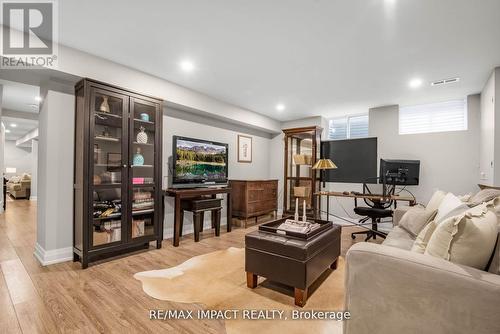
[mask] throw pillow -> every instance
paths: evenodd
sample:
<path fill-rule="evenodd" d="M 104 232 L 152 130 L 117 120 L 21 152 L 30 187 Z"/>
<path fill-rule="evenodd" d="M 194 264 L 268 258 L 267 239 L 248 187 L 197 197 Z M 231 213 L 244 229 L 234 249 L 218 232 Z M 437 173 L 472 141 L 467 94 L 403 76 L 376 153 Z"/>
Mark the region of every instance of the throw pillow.
<path fill-rule="evenodd" d="M 437 224 L 433 221 L 426 225 L 417 236 L 415 240 L 411 249 L 412 252 L 416 252 L 422 254 L 424 254 L 428 243 L 431 237 L 437 226 Z"/>
<path fill-rule="evenodd" d="M 409 233 L 414 239 L 420 232 L 428 223 L 432 221 L 438 210 L 432 211 L 417 207 L 410 209 L 404 214 L 399 223 L 399 226 Z"/>
<path fill-rule="evenodd" d="M 446 192 L 440 190 L 436 190 L 438 191 L 435 191 L 428 203 L 426 207 L 428 210 L 433 211 L 437 210 L 442 201 L 445 197 L 446 196 Z"/>
<path fill-rule="evenodd" d="M 467 203 L 469 202 L 472 197 L 472 194 L 470 193 L 468 194 L 457 196 L 462 202 Z"/>
<path fill-rule="evenodd" d="M 499 196 L 500 196 L 500 190 L 491 188 L 487 188 L 480 191 L 471 198 L 469 202 L 474 206 L 477 205 L 490 201 Z"/>
<path fill-rule="evenodd" d="M 438 211 L 434 219 L 437 224 L 441 223 L 446 219 L 460 214 L 464 212 L 470 208 L 452 193 L 448 193 L 441 202 L 437 210 Z"/>
<path fill-rule="evenodd" d="M 485 270 L 493 252 L 496 243 L 498 231 L 496 215 L 487 209 L 485 204 L 469 210 L 461 215 L 449 218 L 442 223 L 438 224 L 428 243 L 424 254 L 430 255 L 436 257 L 456 263 L 472 267 L 481 270 Z"/>

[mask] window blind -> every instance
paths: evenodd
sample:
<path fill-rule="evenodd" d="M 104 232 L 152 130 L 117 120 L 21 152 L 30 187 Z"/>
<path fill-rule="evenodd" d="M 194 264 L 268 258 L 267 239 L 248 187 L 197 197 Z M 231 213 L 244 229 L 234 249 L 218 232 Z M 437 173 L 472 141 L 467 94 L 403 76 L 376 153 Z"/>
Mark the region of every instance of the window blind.
<path fill-rule="evenodd" d="M 437 132 L 458 131 L 467 130 L 467 103 L 465 99 L 461 99 L 444 102 L 413 106 L 401 107 L 399 111 L 399 134 L 403 135 L 407 134 L 432 133 Z"/>

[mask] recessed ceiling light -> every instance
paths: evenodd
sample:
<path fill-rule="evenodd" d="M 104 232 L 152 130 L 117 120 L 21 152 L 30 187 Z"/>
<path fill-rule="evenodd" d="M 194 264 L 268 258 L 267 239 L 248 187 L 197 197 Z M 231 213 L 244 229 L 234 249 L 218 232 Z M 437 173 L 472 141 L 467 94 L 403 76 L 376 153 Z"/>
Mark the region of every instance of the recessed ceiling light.
<path fill-rule="evenodd" d="M 276 110 L 280 111 L 284 111 L 285 109 L 285 105 L 280 103 L 281 104 L 276 105 Z"/>
<path fill-rule="evenodd" d="M 5 133 L 9 133 L 12 131 L 10 129 L 6 129 L 5 132 Z"/>
<path fill-rule="evenodd" d="M 39 102 L 43 99 L 39 96 L 35 96 L 35 100 Z"/>
<path fill-rule="evenodd" d="M 417 78 L 414 79 L 413 79 L 409 82 L 409 86 L 412 88 L 417 88 L 421 86 L 423 82 L 421 79 Z"/>
<path fill-rule="evenodd" d="M 188 60 L 185 60 L 180 63 L 180 65 L 181 69 L 186 72 L 190 72 L 194 70 L 195 67 L 193 62 L 192 62 Z"/>
<path fill-rule="evenodd" d="M 17 125 L 16 123 L 11 123 L 10 126 L 14 128 L 18 126 Z"/>

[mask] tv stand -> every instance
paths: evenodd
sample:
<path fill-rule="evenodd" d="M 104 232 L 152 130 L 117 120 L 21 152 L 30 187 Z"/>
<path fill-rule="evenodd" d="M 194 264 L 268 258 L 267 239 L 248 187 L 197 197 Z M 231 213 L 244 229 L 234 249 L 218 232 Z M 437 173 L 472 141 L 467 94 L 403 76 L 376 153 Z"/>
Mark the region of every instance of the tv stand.
<path fill-rule="evenodd" d="M 180 240 L 181 218 L 181 200 L 186 199 L 190 199 L 202 196 L 210 196 L 214 199 L 217 194 L 227 194 L 226 198 L 227 202 L 227 232 L 231 232 L 232 226 L 232 216 L 231 193 L 231 189 L 230 187 L 219 185 L 219 187 L 204 187 L 187 189 L 187 188 L 182 189 L 178 188 L 169 188 L 163 191 L 166 196 L 174 197 L 174 225 L 173 246 L 178 248 Z"/>

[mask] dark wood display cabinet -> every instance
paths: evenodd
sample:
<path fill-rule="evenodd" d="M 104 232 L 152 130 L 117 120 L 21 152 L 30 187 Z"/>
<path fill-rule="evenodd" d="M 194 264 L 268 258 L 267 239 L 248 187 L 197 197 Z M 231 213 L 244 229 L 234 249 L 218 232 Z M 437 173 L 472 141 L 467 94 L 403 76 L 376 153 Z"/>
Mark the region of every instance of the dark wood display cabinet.
<path fill-rule="evenodd" d="M 296 200 L 298 197 L 299 207 L 299 216 L 302 216 L 303 203 L 306 202 L 306 214 L 310 217 L 314 217 L 320 209 L 320 203 L 318 199 L 314 194 L 320 189 L 320 176 L 318 170 L 313 170 L 312 167 L 320 156 L 320 148 L 322 127 L 313 126 L 307 127 L 288 129 L 284 129 L 284 183 L 283 210 L 285 214 L 293 214 L 295 211 Z"/>
<path fill-rule="evenodd" d="M 151 241 L 156 241 L 156 245 L 159 249 L 163 238 L 162 177 L 161 171 L 162 147 L 162 100 L 150 97 L 85 78 L 76 85 L 75 146 L 74 203 L 74 260 L 81 262 L 82 268 L 86 268 L 89 263 L 98 259 L 141 248 L 148 247 Z"/>

